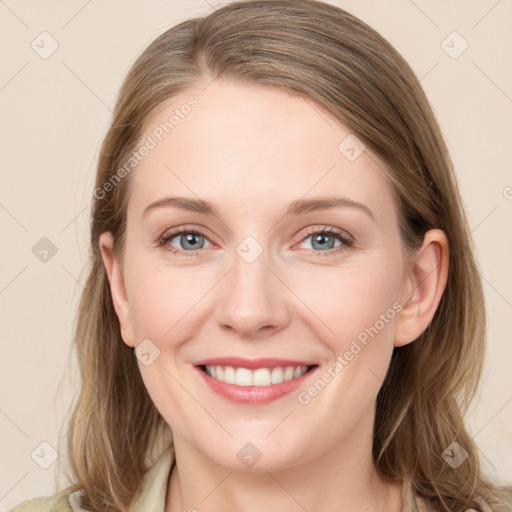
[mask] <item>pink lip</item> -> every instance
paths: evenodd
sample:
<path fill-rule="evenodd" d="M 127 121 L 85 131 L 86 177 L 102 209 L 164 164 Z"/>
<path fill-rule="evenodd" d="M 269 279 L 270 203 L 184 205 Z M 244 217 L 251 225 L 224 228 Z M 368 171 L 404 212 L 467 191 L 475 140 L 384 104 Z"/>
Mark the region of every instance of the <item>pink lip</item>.
<path fill-rule="evenodd" d="M 201 368 L 203 365 L 228 366 L 241 367 L 251 369 L 264 367 L 295 366 L 311 366 L 311 364 L 296 361 L 269 359 L 260 359 L 251 361 L 235 358 L 224 358 L 220 359 L 213 359 L 201 362 L 196 368 L 204 381 L 213 391 L 231 401 L 239 403 L 257 405 L 268 403 L 290 393 L 300 387 L 309 376 L 315 371 L 317 367 L 311 369 L 299 378 L 295 378 L 278 384 L 272 384 L 268 386 L 239 386 L 235 384 L 228 384 L 215 379 L 210 376 Z"/>
<path fill-rule="evenodd" d="M 217 358 L 207 359 L 194 363 L 195 366 L 207 365 L 212 366 L 230 366 L 238 368 L 256 369 L 261 368 L 268 368 L 292 366 L 310 366 L 316 363 L 294 360 L 270 358 L 248 359 L 233 357 L 225 357 L 221 358 Z"/>

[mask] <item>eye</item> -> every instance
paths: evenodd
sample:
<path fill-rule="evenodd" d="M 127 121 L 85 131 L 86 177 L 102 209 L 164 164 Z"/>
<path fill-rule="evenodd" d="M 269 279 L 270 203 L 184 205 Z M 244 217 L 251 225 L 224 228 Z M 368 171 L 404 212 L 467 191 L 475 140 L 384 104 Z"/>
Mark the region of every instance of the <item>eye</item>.
<path fill-rule="evenodd" d="M 322 228 L 313 228 L 309 231 L 307 236 L 302 239 L 302 243 L 310 239 L 311 239 L 311 246 L 314 253 L 322 252 L 330 254 L 339 252 L 340 251 L 353 246 L 353 240 L 339 230 L 331 227 L 326 226 Z M 340 242 L 336 247 L 335 245 L 336 241 Z"/>
<path fill-rule="evenodd" d="M 205 242 L 210 243 L 204 234 L 197 230 L 191 229 L 184 229 L 168 233 L 160 240 L 159 245 L 164 246 L 170 252 L 178 254 L 183 254 L 189 256 L 193 256 L 198 255 L 198 250 L 205 248 Z"/>
<path fill-rule="evenodd" d="M 200 249 L 211 247 L 211 244 L 205 234 L 198 230 L 194 229 L 182 229 L 184 228 L 165 234 L 157 245 L 162 246 L 170 252 L 175 254 L 189 256 L 200 256 Z M 311 238 L 311 252 L 316 254 L 320 253 L 333 254 L 353 246 L 353 241 L 350 237 L 339 230 L 328 226 L 325 226 L 320 228 L 316 227 L 309 230 L 307 235 L 301 239 L 301 244 Z M 336 241 L 340 242 L 336 247 Z M 205 246 L 205 242 L 210 245 Z"/>

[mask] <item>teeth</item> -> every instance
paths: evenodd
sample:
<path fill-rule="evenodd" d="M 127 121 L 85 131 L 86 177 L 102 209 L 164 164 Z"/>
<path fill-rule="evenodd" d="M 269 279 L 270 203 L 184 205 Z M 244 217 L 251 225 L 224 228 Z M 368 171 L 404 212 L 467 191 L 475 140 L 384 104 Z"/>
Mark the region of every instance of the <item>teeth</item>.
<path fill-rule="evenodd" d="M 229 366 L 214 366 L 206 365 L 206 373 L 217 380 L 230 384 L 234 384 L 245 387 L 252 386 L 258 386 L 265 387 L 274 384 L 279 384 L 285 381 L 300 377 L 305 374 L 307 370 L 307 366 L 299 366 L 295 367 L 291 366 L 286 367 L 264 368 L 259 368 L 253 371 L 245 368 L 236 368 Z"/>
<path fill-rule="evenodd" d="M 284 381 L 286 381 L 290 380 L 294 378 L 294 367 L 289 366 L 285 368 L 284 375 Z"/>
<path fill-rule="evenodd" d="M 269 369 L 265 368 L 260 368 L 253 372 L 252 381 L 254 386 L 267 386 L 271 384 L 271 375 Z"/>
<path fill-rule="evenodd" d="M 278 367 L 277 367 L 272 370 L 271 379 L 272 384 L 278 384 L 282 382 L 283 382 L 283 369 Z M 296 369 L 299 370 L 299 375 L 300 373 L 300 367 Z"/>
<path fill-rule="evenodd" d="M 224 377 L 222 380 L 227 383 L 231 384 L 235 384 L 236 382 L 236 376 L 235 371 L 233 367 L 226 367 L 224 371 Z M 211 366 L 212 370 L 215 371 L 217 367 Z M 217 377 L 214 373 L 213 377 Z"/>
<path fill-rule="evenodd" d="M 252 386 L 252 373 L 250 370 L 243 368 L 238 368 L 236 371 L 236 376 L 235 374 L 236 381 L 236 385 L 241 386 Z"/>

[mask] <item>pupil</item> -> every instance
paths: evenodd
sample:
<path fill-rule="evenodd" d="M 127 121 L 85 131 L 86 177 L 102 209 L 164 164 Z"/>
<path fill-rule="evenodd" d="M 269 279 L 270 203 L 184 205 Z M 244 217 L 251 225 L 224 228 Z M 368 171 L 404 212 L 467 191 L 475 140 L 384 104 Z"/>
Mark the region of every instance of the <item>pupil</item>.
<path fill-rule="evenodd" d="M 199 242 L 195 238 L 199 236 L 201 236 L 194 233 L 189 233 L 185 235 L 184 236 L 185 240 L 184 247 L 193 248 L 199 247 Z"/>

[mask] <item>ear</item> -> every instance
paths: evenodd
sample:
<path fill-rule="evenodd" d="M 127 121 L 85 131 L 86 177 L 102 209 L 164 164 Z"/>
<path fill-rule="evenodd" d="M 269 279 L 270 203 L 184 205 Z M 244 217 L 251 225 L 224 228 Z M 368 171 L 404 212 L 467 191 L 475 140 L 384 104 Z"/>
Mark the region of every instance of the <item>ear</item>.
<path fill-rule="evenodd" d="M 133 333 L 130 310 L 126 290 L 123 273 L 120 263 L 114 254 L 113 242 L 113 238 L 110 232 L 103 232 L 99 238 L 99 244 L 110 287 L 113 304 L 115 310 L 121 327 L 121 334 L 124 342 L 131 347 L 135 347 Z"/>
<path fill-rule="evenodd" d="M 434 229 L 428 231 L 425 235 L 422 247 L 416 251 L 411 259 L 402 299 L 403 308 L 398 315 L 395 333 L 395 346 L 403 346 L 415 340 L 426 330 L 436 311 L 446 286 L 449 264 L 449 248 L 447 236 L 442 230 Z"/>

